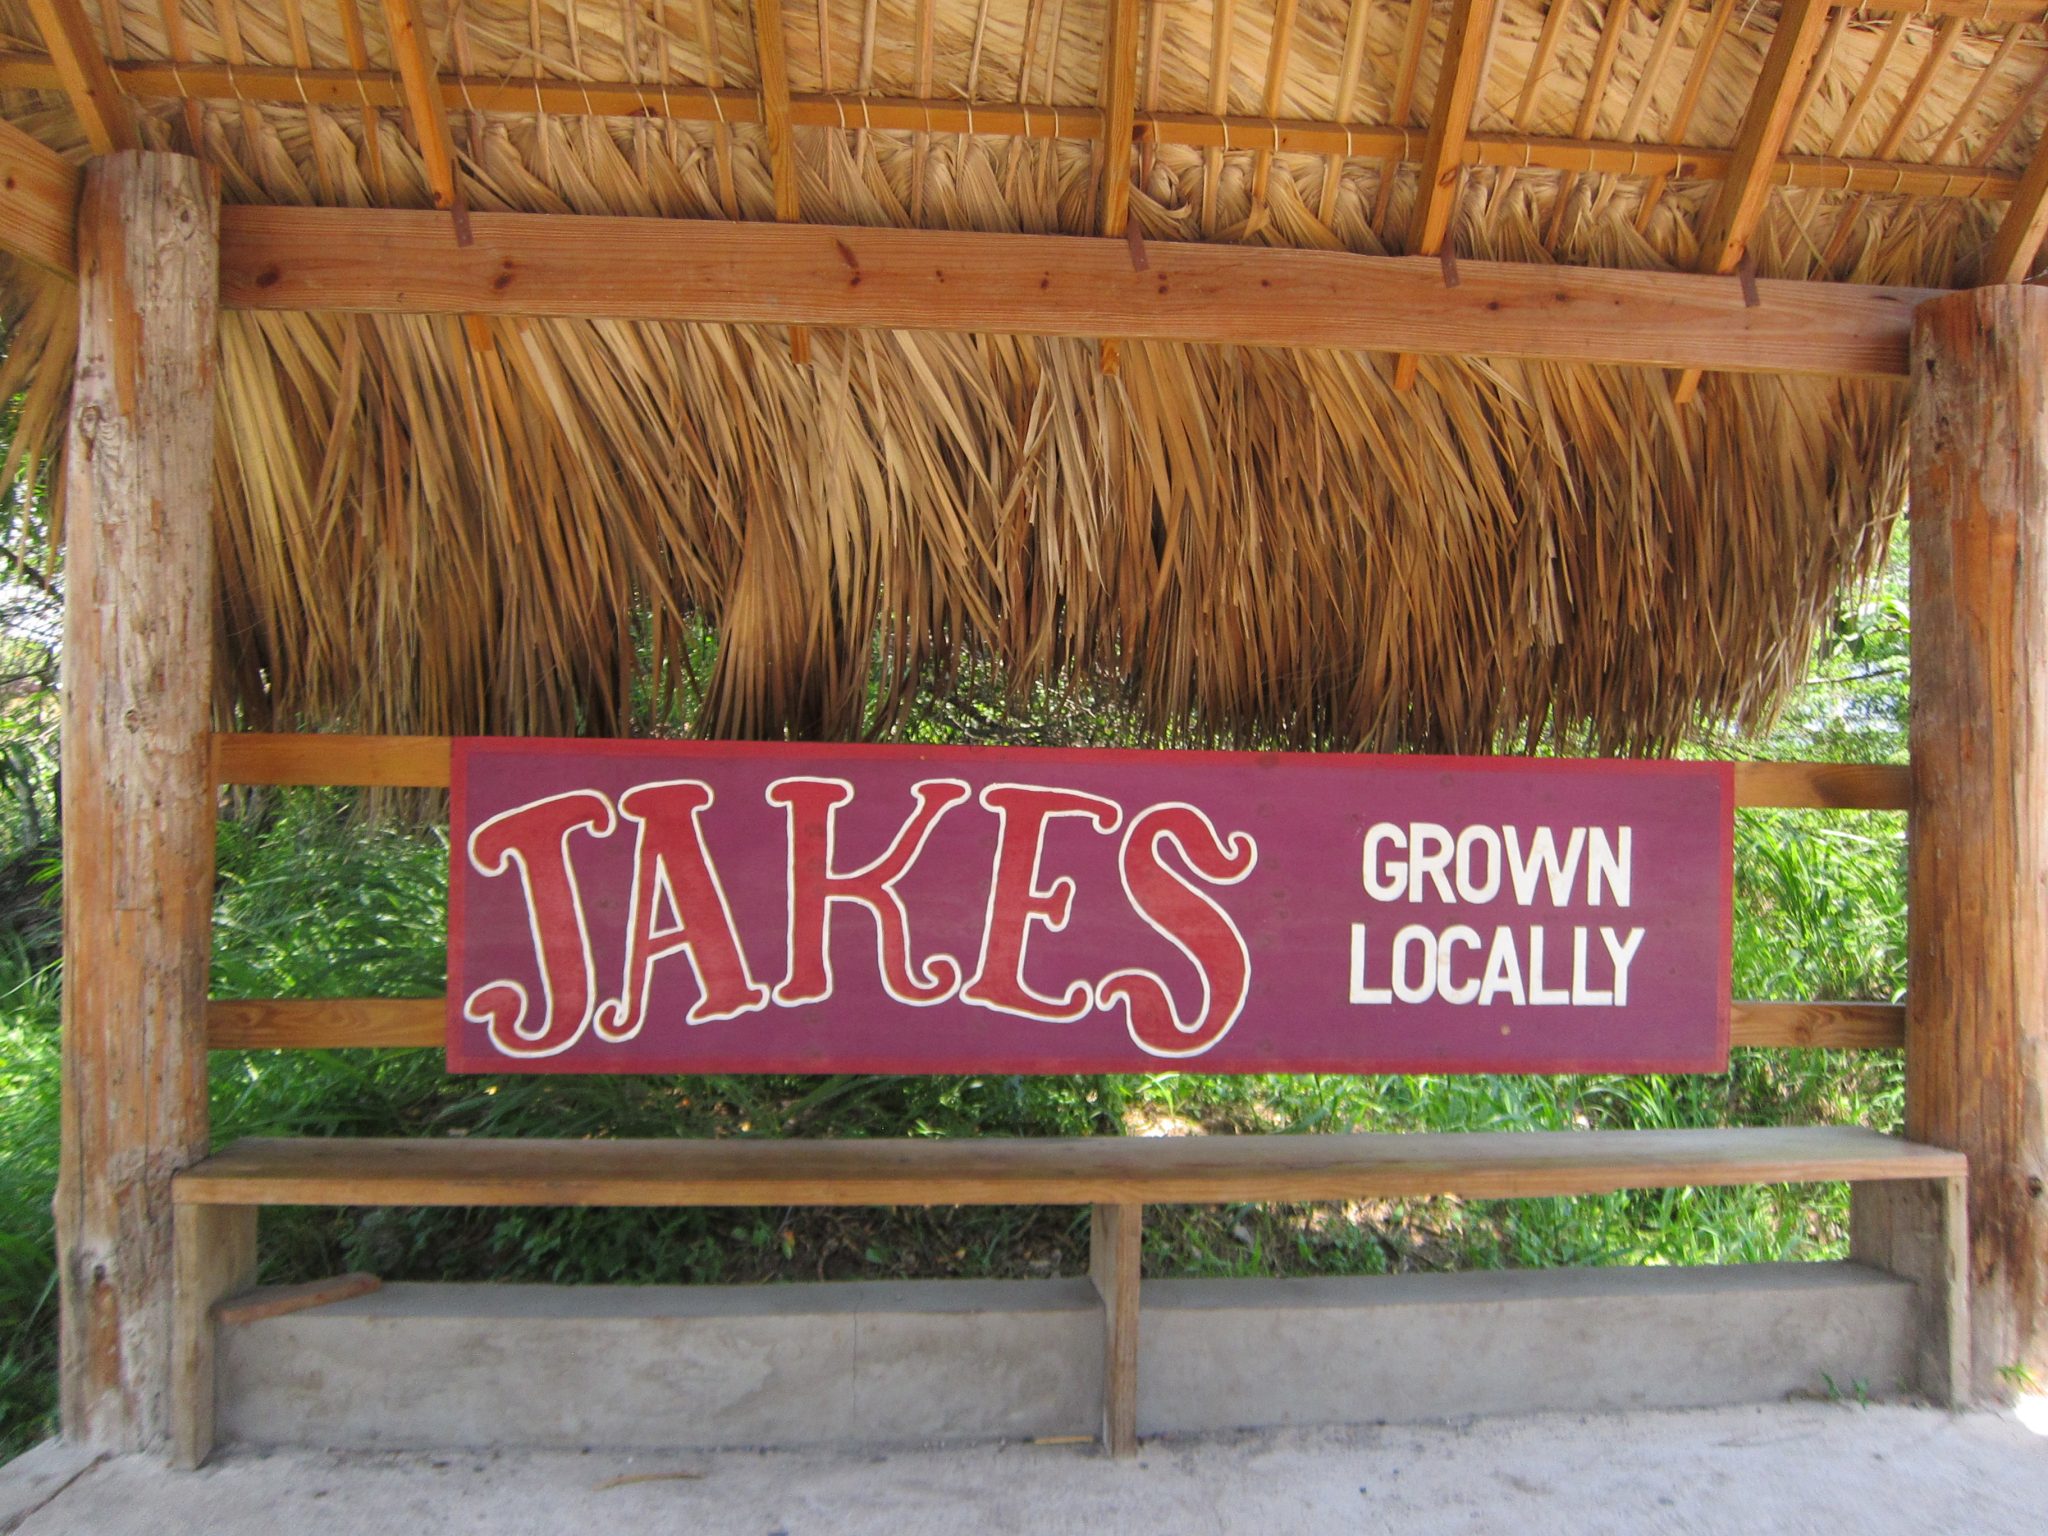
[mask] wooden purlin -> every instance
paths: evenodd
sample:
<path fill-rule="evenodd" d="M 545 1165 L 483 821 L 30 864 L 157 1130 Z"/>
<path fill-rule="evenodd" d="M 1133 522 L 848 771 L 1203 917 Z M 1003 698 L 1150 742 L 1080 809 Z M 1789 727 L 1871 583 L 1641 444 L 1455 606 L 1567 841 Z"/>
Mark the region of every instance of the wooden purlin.
<path fill-rule="evenodd" d="M 1408 249 L 1416 255 L 1435 256 L 1443 249 L 1456 210 L 1464 169 L 1463 149 L 1476 106 L 1497 13 L 1496 0 L 1454 0 L 1427 141 L 1419 167 L 1417 200 L 1411 221 Z M 1418 365 L 1414 354 L 1402 354 L 1396 359 L 1394 387 L 1403 393 L 1413 386 Z"/>
<path fill-rule="evenodd" d="M 436 83 L 445 107 L 487 112 L 562 112 L 715 124 L 719 132 L 762 121 L 762 96 L 750 88 L 615 81 L 567 82 L 443 74 Z M 131 61 L 116 67 L 118 80 L 134 97 L 360 109 L 371 116 L 404 103 L 399 78 L 389 71 L 272 68 Z M 939 132 L 1092 141 L 1104 136 L 1102 112 L 1093 107 L 1058 108 L 1034 102 L 994 103 L 793 93 L 789 113 L 793 126 Z M 1669 141 L 1639 143 L 1533 135 L 1512 131 L 1467 134 L 1461 151 L 1464 165 L 1498 169 L 1504 180 L 1525 169 L 1646 177 L 1653 193 L 1668 179 L 1720 180 L 1726 175 L 1733 151 Z M 1281 153 L 1418 160 L 1427 144 L 1426 131 L 1386 125 L 1142 110 L 1134 114 L 1132 136 L 1145 144 L 1208 148 L 1276 143 Z M 1981 152 L 1968 164 L 1781 153 L 1770 179 L 1774 187 L 2002 201 L 2014 195 L 2020 176 L 1984 168 Z M 47 57 L 0 53 L 0 88 L 57 89 L 57 73 Z M 365 148 L 374 189 L 381 169 L 373 132 Z"/>
<path fill-rule="evenodd" d="M 1800 91 L 1808 79 L 1829 13 L 1828 0 L 1786 0 L 1733 150 L 1729 172 L 1718 192 L 1701 237 L 1700 271 L 1724 275 L 1734 273 L 1747 256 L 1749 243 L 1767 206 L 1780 151 L 1794 126 Z M 1684 405 L 1695 396 L 1702 374 L 1700 369 L 1683 370 L 1673 389 L 1674 402 Z"/>
<path fill-rule="evenodd" d="M 133 107 L 121 89 L 79 0 L 27 0 L 29 12 L 42 36 L 61 85 L 95 155 L 142 147 Z"/>

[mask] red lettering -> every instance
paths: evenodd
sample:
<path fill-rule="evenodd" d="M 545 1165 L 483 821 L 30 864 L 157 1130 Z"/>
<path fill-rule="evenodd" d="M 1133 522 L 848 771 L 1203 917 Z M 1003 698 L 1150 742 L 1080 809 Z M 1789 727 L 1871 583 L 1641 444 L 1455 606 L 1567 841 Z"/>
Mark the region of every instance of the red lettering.
<path fill-rule="evenodd" d="M 941 815 L 971 794 L 968 784 L 954 779 L 924 780 L 912 786 L 918 805 L 883 855 L 857 870 L 843 874 L 835 867 L 836 808 L 854 799 L 854 787 L 845 780 L 797 777 L 777 780 L 767 788 L 767 800 L 787 807 L 789 832 L 788 973 L 773 993 L 776 1003 L 788 1005 L 826 1000 L 834 990 L 829 928 L 833 902 L 847 902 L 867 909 L 875 919 L 878 963 L 884 988 L 894 1000 L 922 1006 L 946 1000 L 960 984 L 960 966 L 949 956 L 933 956 L 919 971 L 911 959 L 907 912 L 894 887 L 913 866 Z"/>
<path fill-rule="evenodd" d="M 622 995 L 599 1004 L 593 1022 L 598 1036 L 617 1042 L 637 1036 L 645 1022 L 653 967 L 677 951 L 687 952 L 699 986 L 699 997 L 684 1019 L 689 1024 L 733 1017 L 763 1007 L 769 994 L 750 977 L 720 880 L 704 846 L 698 816 L 714 799 L 710 786 L 694 779 L 637 785 L 620 796 L 619 814 L 638 824 Z M 675 920 L 663 926 L 660 919 L 664 906 Z"/>
<path fill-rule="evenodd" d="M 1140 969 L 1118 971 L 1096 987 L 1097 1005 L 1106 1010 L 1120 999 L 1125 1003 L 1127 1029 L 1133 1041 L 1150 1054 L 1168 1057 L 1201 1055 L 1224 1037 L 1243 1009 L 1249 987 L 1250 957 L 1244 938 L 1227 912 L 1161 861 L 1160 844 L 1170 841 L 1193 874 L 1210 885 L 1233 884 L 1247 876 L 1256 862 L 1256 845 L 1247 833 L 1234 833 L 1226 846 L 1205 814 L 1184 803 L 1151 806 L 1132 821 L 1120 851 L 1123 886 L 1138 914 L 1193 961 L 1201 981 L 1203 1002 L 1191 1020 L 1183 1020 L 1162 977 Z"/>
<path fill-rule="evenodd" d="M 994 784 L 980 791 L 980 804 L 998 813 L 999 829 L 980 962 L 975 976 L 960 993 L 961 1000 L 998 1011 L 1053 1022 L 1077 1020 L 1095 1005 L 1088 985 L 1076 981 L 1059 999 L 1034 992 L 1024 980 L 1025 951 L 1032 923 L 1042 923 L 1055 933 L 1066 927 L 1076 883 L 1064 875 L 1042 890 L 1037 884 L 1047 822 L 1061 816 L 1086 816 L 1104 833 L 1116 830 L 1122 810 L 1115 802 L 1082 792 L 1012 784 Z"/>
<path fill-rule="evenodd" d="M 464 1018 L 486 1024 L 489 1041 L 504 1055 L 541 1058 L 562 1052 L 580 1038 L 591 1021 L 594 987 L 590 937 L 568 848 L 570 836 L 581 829 L 600 837 L 611 833 L 617 822 L 608 798 L 593 790 L 578 790 L 542 799 L 492 816 L 472 830 L 466 852 L 473 869 L 492 878 L 517 867 L 541 980 L 542 999 L 537 1020 L 525 984 L 506 978 L 476 988 L 463 1003 Z"/>

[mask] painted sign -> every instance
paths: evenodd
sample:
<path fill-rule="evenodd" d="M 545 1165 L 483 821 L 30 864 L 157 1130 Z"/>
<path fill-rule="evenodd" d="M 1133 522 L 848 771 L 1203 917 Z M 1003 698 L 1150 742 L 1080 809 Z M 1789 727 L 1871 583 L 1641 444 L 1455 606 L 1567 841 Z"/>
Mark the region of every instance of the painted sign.
<path fill-rule="evenodd" d="M 448 1062 L 455 1071 L 1103 1072 L 1178 1069 L 1219 1072 L 1710 1071 L 1726 1065 L 1729 1004 L 1732 777 L 1726 765 L 1292 754 L 463 739 L 454 748 Z"/>

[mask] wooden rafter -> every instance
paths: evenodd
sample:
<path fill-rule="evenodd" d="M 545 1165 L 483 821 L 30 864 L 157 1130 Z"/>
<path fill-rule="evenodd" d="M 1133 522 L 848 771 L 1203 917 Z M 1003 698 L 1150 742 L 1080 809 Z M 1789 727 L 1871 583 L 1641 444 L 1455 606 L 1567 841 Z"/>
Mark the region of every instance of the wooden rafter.
<path fill-rule="evenodd" d="M 474 246 L 451 247 L 437 215 L 413 211 L 232 206 L 223 212 L 223 303 L 237 308 L 674 320 L 1162 340 L 1856 376 L 1902 376 L 1912 309 L 1930 290 L 1790 281 L 1760 282 L 1763 303 L 1747 308 L 1735 284 L 1695 275 L 1489 262 L 1463 263 L 1459 286 L 1447 289 L 1435 259 L 1179 242 L 1150 244 L 1147 270 L 1135 272 L 1125 242 L 1099 238 L 563 215 L 476 214 Z"/>
<path fill-rule="evenodd" d="M 1524 74 L 1512 125 L 1517 134 L 1526 134 L 1533 122 L 1535 113 L 1565 22 L 1569 19 L 1575 0 L 1551 0 L 1534 50 Z M 1495 181 L 1489 208 L 1497 210 L 1502 206 L 1516 176 L 1516 167 L 1503 167 Z"/>
<path fill-rule="evenodd" d="M 1907 90 L 1896 107 L 1875 152 L 1879 158 L 1889 158 L 1899 153 L 1938 75 L 1949 61 L 1966 23 L 1963 18 L 1953 17 L 1943 20 Z M 1834 232 L 1819 262 L 1823 270 L 1830 268 L 1861 224 L 1870 194 L 1858 191 L 1838 215 Z"/>
<path fill-rule="evenodd" d="M 121 90 L 79 0 L 28 0 L 28 8 L 43 38 L 59 80 L 95 154 L 142 147 L 132 105 Z"/>
<path fill-rule="evenodd" d="M 1389 120 L 1396 128 L 1406 128 L 1411 120 L 1413 97 L 1430 16 L 1430 0 L 1409 0 L 1408 22 L 1404 34 Z M 1375 199 L 1371 223 L 1375 230 L 1383 229 L 1399 163 L 1398 158 L 1389 158 L 1382 163 L 1380 184 Z"/>
<path fill-rule="evenodd" d="M 1626 34 L 1629 18 L 1633 11 L 1633 0 L 1608 0 L 1607 9 L 1572 133 L 1575 139 L 1589 139 L 1595 130 L 1622 39 Z M 1570 198 L 1577 181 L 1576 173 L 1568 173 L 1560 179 L 1544 239 L 1545 247 L 1553 247 L 1561 234 Z"/>
<path fill-rule="evenodd" d="M 1229 92 L 1237 0 L 1214 0 L 1211 25 L 1210 70 L 1207 104 L 1211 115 L 1221 117 L 1229 113 Z M 1221 148 L 1210 148 L 1204 152 L 1204 170 L 1200 208 L 1202 227 L 1207 234 L 1215 230 L 1215 205 L 1220 178 Z"/>
<path fill-rule="evenodd" d="M 792 224 L 801 220 L 797 161 L 790 107 L 790 90 L 786 51 L 786 35 L 781 0 L 754 0 L 758 69 L 762 97 L 761 116 L 768 147 L 774 211 L 777 221 Z M 810 361 L 810 339 L 806 328 L 792 325 L 789 338 L 792 360 L 800 366 Z"/>
<path fill-rule="evenodd" d="M 1980 282 L 1986 284 L 2020 283 L 2028 277 L 2048 229 L 2048 136 L 2044 136 L 2028 165 L 2005 216 L 2000 223 L 1984 259 Z"/>
<path fill-rule="evenodd" d="M 1129 153 L 1136 110 L 1140 33 L 1138 0 L 1111 0 L 1098 96 L 1101 112 L 1100 136 L 1103 141 L 1100 230 L 1106 237 L 1124 235 L 1131 191 Z"/>
<path fill-rule="evenodd" d="M 1344 49 L 1335 104 L 1335 115 L 1339 122 L 1348 122 L 1354 109 L 1358 85 L 1362 72 L 1373 0 L 1351 0 L 1351 11 L 1347 22 Z M 1334 217 L 1339 194 L 1342 169 L 1351 147 L 1348 142 L 1343 151 L 1330 153 L 1327 158 L 1323 185 L 1319 200 L 1318 217 L 1327 227 Z"/>
<path fill-rule="evenodd" d="M 1138 85 L 1139 17 L 1137 0 L 1112 0 L 1108 14 L 1109 30 L 1104 42 L 1098 97 L 1102 114 L 1100 232 L 1108 238 L 1125 235 L 1129 217 L 1131 181 L 1130 151 Z M 1113 337 L 1100 342 L 1099 359 L 1103 373 L 1116 373 L 1120 359 L 1120 343 Z"/>
<path fill-rule="evenodd" d="M 1287 83 L 1289 56 L 1299 0 L 1275 0 L 1262 99 L 1263 114 L 1271 120 L 1278 117 Z M 1255 151 L 1252 190 L 1253 209 L 1263 208 L 1267 198 L 1274 152 L 1269 145 L 1262 145 Z"/>
<path fill-rule="evenodd" d="M 1702 272 L 1725 275 L 1735 272 L 1746 257 L 1751 240 L 1767 206 L 1780 152 L 1795 125 L 1795 105 L 1802 97 L 1829 14 L 1828 0 L 1786 0 L 1732 152 L 1729 171 L 1719 190 L 1703 231 L 1698 266 Z M 1684 370 L 1674 389 L 1674 399 L 1680 404 L 1690 401 L 1698 390 L 1700 370 Z"/>
<path fill-rule="evenodd" d="M 458 240 L 467 244 L 467 216 L 457 176 L 453 143 L 430 42 L 416 0 L 381 0 L 394 64 L 399 74 L 404 105 L 411 116 L 429 191 L 437 208 L 456 215 Z"/>
<path fill-rule="evenodd" d="M 1714 0 L 1702 35 L 1695 47 L 1692 63 L 1667 129 L 1668 136 L 1680 141 L 1689 130 L 1692 118 L 1719 45 L 1734 15 L 1737 0 Z M 1636 219 L 1638 231 L 1647 231 L 1651 216 L 1661 197 L 1669 177 L 1667 173 L 1655 173 L 1644 190 Z"/>
<path fill-rule="evenodd" d="M 372 104 L 366 91 L 360 99 L 365 161 L 370 186 L 381 197 L 389 195 L 383 157 L 380 107 Z M 368 49 L 357 0 L 335 0 L 345 45 L 353 70 L 359 74 L 367 73 L 369 66 Z M 165 0 L 166 8 L 174 8 L 178 0 Z"/>
<path fill-rule="evenodd" d="M 1454 0 L 1426 143 L 1419 167 L 1417 200 L 1411 218 L 1408 245 L 1414 255 L 1435 256 L 1443 249 L 1458 202 L 1464 170 L 1464 142 L 1470 130 L 1497 13 L 1496 0 Z M 1403 392 L 1413 385 L 1418 360 L 1410 353 L 1396 359 L 1395 387 Z"/>

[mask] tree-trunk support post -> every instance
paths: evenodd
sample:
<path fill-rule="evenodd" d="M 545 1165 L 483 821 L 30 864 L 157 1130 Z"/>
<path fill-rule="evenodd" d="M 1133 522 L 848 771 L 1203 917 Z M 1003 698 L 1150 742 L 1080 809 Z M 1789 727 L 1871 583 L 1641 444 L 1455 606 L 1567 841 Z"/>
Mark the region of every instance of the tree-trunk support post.
<path fill-rule="evenodd" d="M 63 657 L 64 948 L 61 1167 L 55 1207 L 61 1301 L 61 1415 L 66 1438 L 97 1450 L 128 1451 L 159 1447 L 170 1433 L 174 1286 L 172 1174 L 208 1150 L 205 1014 L 213 877 L 215 801 L 209 735 L 217 606 L 211 517 L 219 216 L 217 184 L 197 160 L 164 153 L 122 152 L 88 165 L 79 212 L 80 330 L 64 471 L 67 593 Z"/>
<path fill-rule="evenodd" d="M 1970 1381 L 1979 1396 L 2007 1396 L 2026 1371 L 2048 1380 L 2048 927 L 2048 363 L 2048 292 L 2004 284 L 1926 301 L 1915 314 L 1911 368 L 1912 797 L 1909 863 L 1910 936 L 1906 1044 L 1907 1135 L 1965 1152 L 1969 1158 Z"/>

